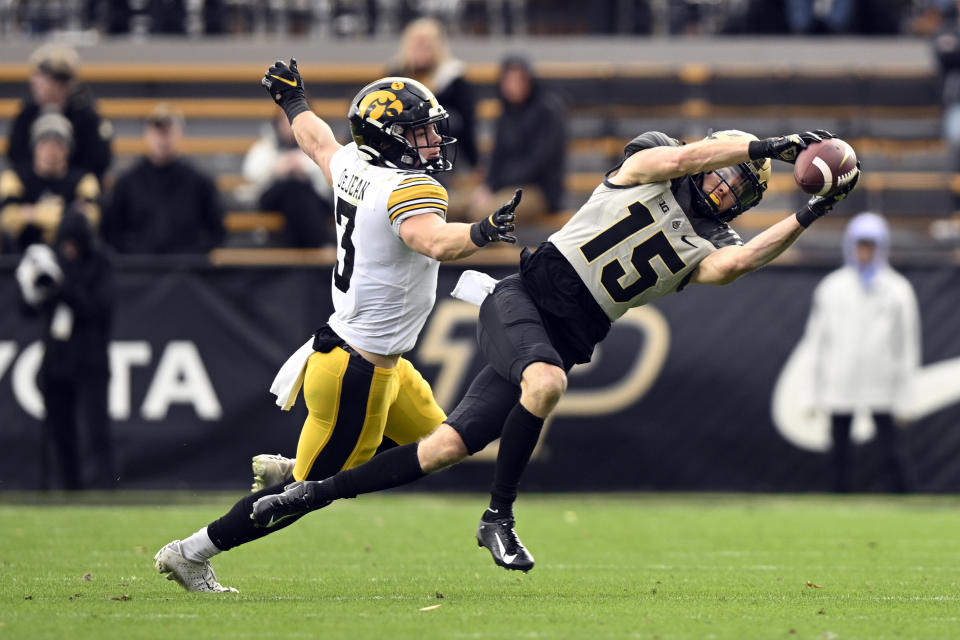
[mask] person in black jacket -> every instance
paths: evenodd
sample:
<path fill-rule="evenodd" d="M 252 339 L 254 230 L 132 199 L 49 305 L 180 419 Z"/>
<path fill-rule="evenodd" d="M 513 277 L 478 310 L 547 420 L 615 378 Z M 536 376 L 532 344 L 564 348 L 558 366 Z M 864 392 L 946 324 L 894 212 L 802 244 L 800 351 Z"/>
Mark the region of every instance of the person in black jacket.
<path fill-rule="evenodd" d="M 111 141 L 114 133 L 112 124 L 97 113 L 93 97 L 89 90 L 78 83 L 76 78 L 78 57 L 74 49 L 61 45 L 53 44 L 41 47 L 31 57 L 33 71 L 30 77 L 30 96 L 24 99 L 21 110 L 12 122 L 8 133 L 9 139 L 8 156 L 10 163 L 16 167 L 29 167 L 32 163 L 31 140 L 31 127 L 42 114 L 52 111 L 62 113 L 72 124 L 74 143 L 69 160 L 70 168 L 78 168 L 94 174 L 101 181 L 112 160 Z"/>
<path fill-rule="evenodd" d="M 563 207 L 566 150 L 565 111 L 562 101 L 555 95 L 545 91 L 535 76 L 529 61 L 520 55 L 509 55 L 502 62 L 498 88 L 502 110 L 496 126 L 493 152 L 488 160 L 484 184 L 475 191 L 472 201 L 472 218 L 476 219 L 504 194 L 522 186 L 524 193 L 524 216 L 530 219 L 543 214 L 560 211 Z"/>
<path fill-rule="evenodd" d="M 24 278 L 18 273 L 28 312 L 42 315 L 45 324 L 43 357 L 38 380 L 46 409 L 45 426 L 56 460 L 63 489 L 77 490 L 89 487 L 103 489 L 114 487 L 115 477 L 114 451 L 107 409 L 109 370 L 108 349 L 114 303 L 114 282 L 110 260 L 99 245 L 94 232 L 85 215 L 69 210 L 59 227 L 51 267 L 39 270 L 34 277 Z M 93 483 L 85 483 L 82 463 L 85 459 L 94 462 Z M 81 424 L 86 434 L 86 448 L 78 440 L 78 428 Z M 24 262 L 30 260 L 32 247 L 25 256 Z"/>
<path fill-rule="evenodd" d="M 117 179 L 114 190 L 105 207 L 103 223 L 104 238 L 117 252 L 142 254 L 205 253 L 219 245 L 224 237 L 223 206 L 214 181 L 178 155 L 184 127 L 182 115 L 162 102 L 153 109 L 143 131 L 148 153 Z"/>

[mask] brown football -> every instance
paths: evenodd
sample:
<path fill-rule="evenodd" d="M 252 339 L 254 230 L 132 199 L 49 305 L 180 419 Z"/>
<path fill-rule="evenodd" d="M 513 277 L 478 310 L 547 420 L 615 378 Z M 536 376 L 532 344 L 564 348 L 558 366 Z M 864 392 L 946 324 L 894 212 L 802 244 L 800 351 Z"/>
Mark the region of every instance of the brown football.
<path fill-rule="evenodd" d="M 832 138 L 811 144 L 799 154 L 794 166 L 794 176 L 797 184 L 804 192 L 815 195 L 826 195 L 843 182 L 845 177 L 856 168 L 857 160 L 856 153 L 849 144 L 838 138 Z"/>

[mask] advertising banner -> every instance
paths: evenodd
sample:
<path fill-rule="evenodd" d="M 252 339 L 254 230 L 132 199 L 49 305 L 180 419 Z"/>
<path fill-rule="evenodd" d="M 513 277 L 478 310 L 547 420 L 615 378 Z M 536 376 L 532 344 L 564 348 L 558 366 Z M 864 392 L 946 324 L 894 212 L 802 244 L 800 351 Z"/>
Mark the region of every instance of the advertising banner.
<path fill-rule="evenodd" d="M 832 486 L 827 418 L 811 410 L 812 371 L 802 338 L 814 287 L 828 269 L 771 266 L 725 287 L 693 287 L 626 314 L 596 351 L 594 361 L 571 371 L 569 390 L 547 424 L 523 485 L 524 490 L 825 491 Z M 258 453 L 294 454 L 304 411 L 302 399 L 292 412 L 281 412 L 267 390 L 279 366 L 330 315 L 330 267 L 211 267 L 138 262 L 118 265 L 119 294 L 111 348 L 110 412 L 119 465 L 117 487 L 131 489 L 241 489 L 249 484 L 251 456 Z M 922 316 L 923 360 L 912 418 L 899 435 L 919 478 L 919 490 L 941 492 L 960 491 L 960 273 L 953 269 L 916 267 L 902 271 L 915 286 Z M 0 271 L 0 298 L 6 302 L 0 320 L 0 491 L 57 485 L 55 470 L 44 461 L 43 401 L 35 379 L 42 355 L 41 325 L 17 312 L 18 294 L 11 265 Z M 463 268 L 442 266 L 436 306 L 410 358 L 431 384 L 442 407 L 451 410 L 483 363 L 475 342 L 476 307 L 448 297 Z M 887 491 L 886 461 L 874 438 L 872 422 L 866 414 L 855 419 L 855 486 L 860 491 Z M 413 488 L 485 491 L 491 482 L 495 445 L 468 462 L 424 480 Z M 511 266 L 483 268 L 497 278 L 511 273 Z"/>

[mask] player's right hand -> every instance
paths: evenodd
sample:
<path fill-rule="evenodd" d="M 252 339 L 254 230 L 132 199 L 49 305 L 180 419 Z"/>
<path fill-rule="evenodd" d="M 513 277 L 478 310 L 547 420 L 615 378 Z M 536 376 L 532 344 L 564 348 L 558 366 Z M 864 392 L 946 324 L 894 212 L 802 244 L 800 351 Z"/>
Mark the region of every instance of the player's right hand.
<path fill-rule="evenodd" d="M 478 247 L 482 247 L 491 242 L 504 242 L 515 244 L 518 239 L 512 233 L 515 229 L 515 210 L 522 198 L 522 189 L 517 189 L 512 199 L 500 207 L 492 214 L 483 220 L 471 225 L 470 232 L 471 239 Z"/>
<path fill-rule="evenodd" d="M 265 73 L 261 83 L 277 104 L 283 108 L 290 102 L 297 99 L 305 99 L 303 81 L 298 69 L 296 59 L 291 57 L 289 67 L 283 60 L 277 60 Z"/>
<path fill-rule="evenodd" d="M 764 158 L 770 158 L 794 164 L 800 152 L 812 143 L 819 142 L 826 138 L 836 137 L 824 130 L 815 130 L 796 134 L 792 134 L 753 141 L 749 142 L 749 155 L 751 159 Z"/>

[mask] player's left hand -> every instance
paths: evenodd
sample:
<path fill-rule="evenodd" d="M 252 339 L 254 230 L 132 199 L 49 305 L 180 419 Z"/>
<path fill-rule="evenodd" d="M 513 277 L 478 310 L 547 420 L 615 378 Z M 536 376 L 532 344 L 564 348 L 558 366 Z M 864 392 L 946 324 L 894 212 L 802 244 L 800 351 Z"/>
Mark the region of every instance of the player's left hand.
<path fill-rule="evenodd" d="M 278 105 L 284 108 L 286 104 L 298 98 L 305 99 L 305 95 L 302 77 L 299 72 L 296 59 L 291 57 L 289 66 L 282 60 L 277 60 L 265 73 L 261 83 Z"/>
<path fill-rule="evenodd" d="M 478 247 L 482 247 L 491 242 L 504 242 L 515 244 L 517 239 L 512 233 L 515 229 L 515 210 L 521 200 L 522 194 L 522 189 L 517 189 L 512 199 L 500 207 L 492 214 L 480 222 L 471 225 L 470 234 L 471 239 Z"/>
<path fill-rule="evenodd" d="M 845 182 L 833 191 L 823 196 L 814 196 L 810 198 L 805 208 L 798 212 L 797 218 L 801 225 L 808 227 L 812 222 L 829 213 L 836 204 L 846 198 L 856 186 L 861 174 L 860 163 L 858 160 L 856 168 Z"/>

